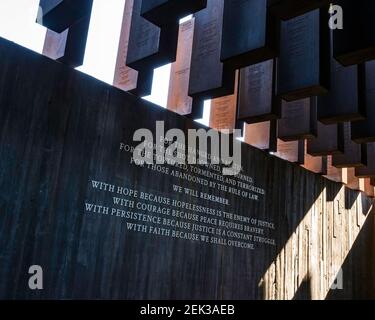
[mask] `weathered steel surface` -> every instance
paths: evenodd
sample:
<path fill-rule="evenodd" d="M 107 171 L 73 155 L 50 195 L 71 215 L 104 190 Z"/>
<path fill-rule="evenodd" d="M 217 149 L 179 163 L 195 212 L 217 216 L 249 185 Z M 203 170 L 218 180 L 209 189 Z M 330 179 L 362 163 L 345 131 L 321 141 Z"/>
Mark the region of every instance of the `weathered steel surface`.
<path fill-rule="evenodd" d="M 319 121 L 325 124 L 332 124 L 342 122 L 365 120 L 367 113 L 365 93 L 365 68 L 362 66 L 353 66 L 345 67 L 339 64 L 335 59 L 331 58 L 330 89 L 328 94 L 318 97 L 318 117 Z"/>
<path fill-rule="evenodd" d="M 194 17 L 180 25 L 176 62 L 173 63 L 171 67 L 169 87 L 168 95 L 167 108 L 181 115 L 188 115 L 192 113 L 193 99 L 188 94 L 190 74 L 191 59 L 194 29 Z"/>
<path fill-rule="evenodd" d="M 207 0 L 148 0 L 142 2 L 141 15 L 148 20 L 153 23 L 159 26 L 166 25 L 164 24 L 178 23 L 179 19 L 180 19 L 190 14 L 192 14 L 205 8 L 207 4 Z"/>
<path fill-rule="evenodd" d="M 270 0 L 270 12 L 274 15 L 278 17 L 283 20 L 287 20 L 318 8 L 324 7 L 328 7 L 332 0 Z"/>
<path fill-rule="evenodd" d="M 141 10 L 142 0 L 134 0 L 133 7 L 130 30 L 130 34 L 126 61 L 126 65 L 138 71 L 146 71 L 150 69 L 154 69 L 161 66 L 175 61 L 176 57 L 178 38 L 179 27 L 178 24 L 173 24 L 160 27 L 157 26 L 148 21 L 140 15 Z"/>
<path fill-rule="evenodd" d="M 302 165 L 304 168 L 310 171 L 318 174 L 327 175 L 327 171 L 328 167 L 327 158 L 326 156 L 319 156 L 315 157 L 308 154 L 307 151 L 307 141 L 305 141 L 304 152 L 304 161 Z"/>
<path fill-rule="evenodd" d="M 345 144 L 343 124 L 324 125 L 318 121 L 317 130 L 317 137 L 308 140 L 307 147 L 307 151 L 310 155 L 317 156 L 324 156 L 338 154 L 342 154 L 345 150 Z"/>
<path fill-rule="evenodd" d="M 126 63 L 128 50 L 130 35 L 131 19 L 132 17 L 134 0 L 126 0 L 125 4 L 121 30 L 118 51 L 114 75 L 113 85 L 122 90 L 133 93 L 141 97 L 150 95 L 152 90 L 153 72 L 153 68 L 146 69 L 139 72 L 127 66 Z"/>
<path fill-rule="evenodd" d="M 271 152 L 277 152 L 277 124 L 275 120 L 270 120 L 272 121 L 268 121 L 251 124 L 245 124 L 245 132 L 244 141 L 248 144 L 259 149 Z"/>
<path fill-rule="evenodd" d="M 83 18 L 86 17 L 90 18 L 93 0 L 40 0 L 39 6 L 41 10 L 42 16 L 42 21 L 38 21 L 39 23 L 55 32 L 60 33 L 69 28 Z"/>
<path fill-rule="evenodd" d="M 366 144 L 358 144 L 352 141 L 351 136 L 351 128 L 350 123 L 343 123 L 344 137 L 344 153 L 342 154 L 333 155 L 332 159 L 333 165 L 339 168 L 361 167 L 367 165 L 368 161 L 367 156 L 367 148 Z"/>
<path fill-rule="evenodd" d="M 268 60 L 276 57 L 278 52 L 278 31 L 276 19 L 269 14 L 268 7 L 268 1 L 250 0 L 243 1 L 241 0 L 226 0 L 224 3 L 224 11 L 223 32 L 221 52 L 221 60 L 234 68 L 241 68 Z"/>
<path fill-rule="evenodd" d="M 358 2 L 350 0 L 336 0 L 335 3 L 341 6 L 345 16 L 344 23 L 345 25 L 343 29 L 334 30 L 334 57 L 342 64 L 348 66 L 362 63 L 375 59 L 375 41 L 374 24 L 375 2 L 371 0 L 362 0 L 358 6 Z"/>
<path fill-rule="evenodd" d="M 352 122 L 352 139 L 358 143 L 366 143 L 375 142 L 375 84 L 375 60 L 366 63 L 364 67 L 365 67 L 365 92 L 361 92 L 361 95 L 365 96 L 366 112 L 367 110 L 366 118 L 365 120 Z"/>
<path fill-rule="evenodd" d="M 287 141 L 291 141 L 305 139 L 315 138 L 317 135 L 317 108 L 316 97 L 311 97 L 313 98 L 308 98 L 291 102 L 282 101 L 282 112 L 281 119 L 278 120 L 278 137 L 282 140 Z"/>
<path fill-rule="evenodd" d="M 51 58 L 74 68 L 83 65 L 88 34 L 90 22 L 90 17 L 88 16 L 76 22 L 63 32 L 57 33 L 51 30 L 47 30 L 45 41 L 43 49 L 43 54 Z"/>
<path fill-rule="evenodd" d="M 375 178 L 375 160 L 374 162 L 375 156 L 375 143 L 368 143 L 367 145 L 366 143 L 367 151 L 367 165 L 365 166 L 356 168 L 356 176 L 362 178 L 366 178 L 370 177 L 371 178 Z"/>
<path fill-rule="evenodd" d="M 273 59 L 260 63 L 241 69 L 240 74 L 240 81 L 238 107 L 238 118 L 249 123 L 262 122 L 279 118 L 281 113 L 281 100 L 276 95 L 276 61 Z"/>
<path fill-rule="evenodd" d="M 224 65 L 220 60 L 222 37 L 223 15 L 223 2 L 215 0 L 208 0 L 206 9 L 199 11 L 195 16 L 195 25 L 193 43 L 189 91 L 189 95 L 195 99 L 208 99 L 217 98 L 234 93 L 235 74 L 234 70 Z"/>
<path fill-rule="evenodd" d="M 304 144 L 305 144 L 304 140 L 290 141 L 283 141 L 279 139 L 277 141 L 277 150 L 274 154 L 275 156 L 284 160 L 286 160 L 293 163 L 300 164 L 300 165 L 304 163 Z"/>
<path fill-rule="evenodd" d="M 329 73 L 330 49 L 329 29 L 327 26 L 328 16 L 328 12 L 322 9 L 318 9 L 281 23 L 280 50 L 278 81 L 278 94 L 287 101 L 292 101 L 319 95 L 326 94 L 329 89 Z"/>
<path fill-rule="evenodd" d="M 236 76 L 235 87 L 234 93 L 230 95 L 217 98 L 211 100 L 211 108 L 210 113 L 209 126 L 220 131 L 224 130 L 228 130 L 227 133 L 233 131 L 233 129 L 236 129 L 236 125 L 241 125 L 237 120 L 237 111 L 238 89 L 238 84 L 239 72 L 236 72 Z"/>

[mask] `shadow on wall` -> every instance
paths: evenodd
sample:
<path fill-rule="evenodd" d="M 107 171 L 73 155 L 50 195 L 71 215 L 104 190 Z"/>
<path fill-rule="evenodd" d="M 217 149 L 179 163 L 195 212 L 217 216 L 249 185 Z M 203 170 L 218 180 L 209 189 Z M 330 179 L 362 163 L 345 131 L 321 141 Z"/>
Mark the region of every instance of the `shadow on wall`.
<path fill-rule="evenodd" d="M 338 279 L 335 285 L 337 289 L 331 289 L 328 293 L 326 299 L 328 300 L 357 299 L 375 299 L 375 293 L 374 260 L 374 250 L 375 246 L 374 231 L 374 209 L 372 214 L 368 217 L 345 260 L 342 266 L 341 273 L 337 278 Z M 354 292 L 358 294 L 353 295 Z"/>
<path fill-rule="evenodd" d="M 293 300 L 310 300 L 312 299 L 311 284 L 311 280 L 310 276 L 306 276 L 303 280 L 302 283 L 295 294 Z"/>
<path fill-rule="evenodd" d="M 375 299 L 375 279 L 373 270 L 374 260 L 374 252 L 372 244 L 375 244 L 374 229 L 374 210 L 369 215 L 345 260 L 340 270 L 336 275 L 335 280 L 332 284 L 326 298 L 328 300 L 332 300 L 355 299 L 359 300 L 364 299 Z M 312 279 L 308 274 L 302 281 L 300 286 L 294 296 L 293 300 L 312 300 Z"/>
<path fill-rule="evenodd" d="M 321 193 L 313 198 L 309 198 L 310 194 L 301 192 L 299 199 L 293 199 L 290 209 L 285 211 L 287 215 L 279 222 L 281 227 L 289 225 L 289 229 L 279 233 L 290 237 L 285 241 L 278 241 L 283 244 L 269 266 L 261 280 L 263 299 L 297 299 L 323 299 L 327 298 L 336 299 L 361 299 L 374 297 L 375 287 L 372 274 L 374 263 L 373 237 L 374 231 L 374 216 L 373 201 L 362 193 L 351 190 L 340 184 L 324 181 L 313 183 L 313 185 L 322 185 Z M 342 290 L 330 290 L 341 269 L 343 270 L 343 277 Z M 306 194 L 308 198 L 303 198 L 302 194 Z M 299 202 L 302 207 L 297 207 Z M 302 187 L 301 191 L 307 191 Z M 305 206 L 311 203 L 311 207 Z M 315 179 L 311 177 L 307 179 Z"/>

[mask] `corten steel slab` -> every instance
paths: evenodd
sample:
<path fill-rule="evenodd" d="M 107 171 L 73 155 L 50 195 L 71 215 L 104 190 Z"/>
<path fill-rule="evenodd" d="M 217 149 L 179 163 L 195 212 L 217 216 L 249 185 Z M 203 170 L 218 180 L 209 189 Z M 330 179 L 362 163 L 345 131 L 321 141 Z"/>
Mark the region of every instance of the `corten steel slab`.
<path fill-rule="evenodd" d="M 355 172 L 357 177 L 362 178 L 375 178 L 375 143 L 368 143 L 367 146 L 367 166 L 363 167 L 356 168 Z"/>
<path fill-rule="evenodd" d="M 237 70 L 236 74 L 235 89 L 233 94 L 217 98 L 211 100 L 210 118 L 209 125 L 210 127 L 220 131 L 225 130 L 233 131 L 233 129 L 236 129 L 236 124 L 240 125 L 236 118 L 237 112 L 238 88 L 238 81 L 239 73 Z"/>
<path fill-rule="evenodd" d="M 190 14 L 192 14 L 205 8 L 207 4 L 207 0 L 147 0 L 142 2 L 141 15 L 149 21 L 159 26 L 166 25 L 164 24 L 178 23 L 179 19 L 180 19 Z"/>
<path fill-rule="evenodd" d="M 64 56 L 58 59 L 58 61 L 73 67 L 77 67 L 82 65 L 84 61 L 87 39 L 89 29 L 90 21 L 90 16 L 88 16 L 83 18 L 71 26 L 69 29 L 66 41 Z"/>
<path fill-rule="evenodd" d="M 83 64 L 89 27 L 91 18 L 92 0 L 88 1 L 75 2 L 67 0 L 41 0 L 40 4 L 43 14 L 43 25 L 48 28 L 42 53 L 52 59 L 56 60 L 74 68 L 81 66 Z M 65 20 L 64 24 L 58 28 L 49 27 L 48 22 L 62 23 Z"/>
<path fill-rule="evenodd" d="M 317 137 L 317 108 L 316 97 L 311 97 L 313 98 L 308 98 L 291 102 L 282 101 L 282 114 L 281 119 L 278 120 L 278 138 L 285 141 L 290 141 L 314 138 Z"/>
<path fill-rule="evenodd" d="M 333 166 L 340 168 L 358 167 L 367 166 L 367 149 L 366 144 L 359 144 L 352 141 L 351 136 L 351 128 L 350 123 L 343 123 L 344 137 L 344 153 L 342 154 L 333 155 L 332 162 Z"/>
<path fill-rule="evenodd" d="M 176 56 L 178 39 L 179 25 L 177 24 L 166 25 L 161 28 L 153 24 L 142 17 L 140 15 L 142 0 L 134 0 L 133 11 L 132 15 L 126 65 L 138 71 L 144 71 L 150 69 L 154 69 L 166 64 L 176 61 Z"/>
<path fill-rule="evenodd" d="M 266 61 L 241 69 L 240 74 L 239 100 L 238 103 L 238 119 L 242 120 L 248 123 L 262 122 L 276 119 L 281 117 L 281 99 L 275 96 L 276 86 L 276 63 L 274 59 Z"/>
<path fill-rule="evenodd" d="M 287 20 L 318 8 L 324 7 L 328 7 L 332 0 L 270 0 L 270 10 L 271 14 L 283 20 Z"/>
<path fill-rule="evenodd" d="M 307 147 L 307 151 L 310 155 L 317 156 L 325 156 L 343 153 L 345 145 L 344 140 L 344 135 L 343 124 L 324 125 L 318 122 L 318 133 L 317 138 L 313 138 L 308 140 Z"/>
<path fill-rule="evenodd" d="M 347 169 L 343 169 L 344 177 L 344 182 L 347 187 L 354 190 L 360 190 L 360 183 L 359 178 L 355 176 L 355 168 L 345 168 Z"/>
<path fill-rule="evenodd" d="M 372 186 L 370 178 L 362 178 L 358 180 L 360 181 L 360 187 L 361 191 L 365 193 L 368 197 L 373 198 L 374 198 L 375 194 L 375 190 L 373 184 Z"/>
<path fill-rule="evenodd" d="M 338 29 L 334 30 L 334 57 L 343 65 L 353 65 L 363 63 L 375 59 L 375 36 L 374 27 L 375 5 L 375 1 L 371 0 L 354 1 L 350 0 L 336 0 L 336 3 L 342 6 L 344 17 L 344 25 L 343 29 Z"/>
<path fill-rule="evenodd" d="M 42 20 L 38 22 L 49 29 L 55 32 L 60 33 L 73 25 L 81 19 L 90 15 L 92 8 L 93 0 L 40 0 L 39 6 L 42 11 Z"/>
<path fill-rule="evenodd" d="M 328 16 L 328 12 L 322 9 L 318 9 L 281 23 L 280 56 L 278 63 L 278 88 L 277 92 L 284 100 L 291 101 L 324 94 L 328 92 L 330 84 L 330 50 L 329 29 L 327 26 Z"/>
<path fill-rule="evenodd" d="M 171 67 L 169 87 L 167 106 L 167 108 L 181 115 L 187 115 L 192 113 L 192 109 L 193 99 L 188 94 L 190 74 L 191 59 L 194 29 L 194 18 L 180 25 L 176 60 Z"/>
<path fill-rule="evenodd" d="M 226 0 L 224 3 L 224 13 L 223 32 L 221 54 L 221 60 L 234 68 L 243 68 L 247 66 L 268 60 L 276 57 L 278 53 L 278 25 L 276 19 L 269 14 L 268 9 L 268 1 L 250 0 L 245 1 L 231 0 Z"/>
<path fill-rule="evenodd" d="M 88 16 L 83 18 L 75 23 L 68 29 L 60 33 L 57 33 L 51 30 L 47 30 L 43 50 L 44 55 L 52 59 L 56 60 L 69 66 L 75 68 L 83 64 L 90 21 L 90 17 Z"/>
<path fill-rule="evenodd" d="M 307 151 L 307 142 L 305 139 L 304 148 L 304 161 L 302 165 L 301 166 L 306 169 L 317 174 L 326 175 L 327 175 L 327 157 L 325 156 L 319 156 L 315 157 L 308 154 Z"/>
<path fill-rule="evenodd" d="M 340 183 L 344 183 L 345 181 L 346 176 L 345 175 L 345 170 L 347 169 L 343 169 L 335 167 L 332 164 L 332 156 L 327 156 L 327 174 L 323 176 L 332 181 L 334 181 Z"/>
<path fill-rule="evenodd" d="M 325 95 L 318 97 L 318 117 L 319 121 L 325 124 L 331 124 L 341 122 L 345 122 L 363 120 L 366 118 L 365 79 L 365 69 L 363 65 L 357 66 L 358 65 L 345 67 L 338 63 L 335 59 L 331 58 L 330 77 L 330 91 Z"/>
<path fill-rule="evenodd" d="M 126 60 L 127 56 L 130 33 L 131 20 L 133 9 L 134 0 L 126 0 L 125 4 L 121 30 L 117 57 L 114 75 L 113 85 L 122 90 L 130 92 L 139 96 L 146 96 L 151 94 L 153 77 L 153 70 L 145 70 L 144 72 L 138 73 L 138 71 L 131 68 L 126 65 Z"/>
<path fill-rule="evenodd" d="M 47 29 L 46 35 L 43 48 L 42 54 L 54 60 L 58 60 L 58 59 L 63 57 L 65 53 L 66 45 L 69 29 L 67 29 L 63 32 L 59 33 L 57 33 L 51 30 Z"/>
<path fill-rule="evenodd" d="M 375 60 L 365 64 L 365 98 L 366 102 L 367 116 L 364 121 L 360 121 L 352 122 L 352 139 L 359 143 L 366 143 L 375 142 Z"/>
<path fill-rule="evenodd" d="M 223 13 L 224 1 L 208 0 L 206 9 L 202 10 L 195 14 L 195 25 L 192 56 L 191 70 L 189 88 L 189 95 L 194 98 L 207 99 L 216 98 L 234 93 L 235 70 L 227 67 L 220 60 L 223 18 Z"/>
<path fill-rule="evenodd" d="M 277 151 L 273 154 L 277 157 L 290 162 L 295 163 L 300 165 L 304 163 L 304 144 L 305 144 L 304 140 L 290 141 L 286 142 L 279 139 L 277 139 Z"/>
<path fill-rule="evenodd" d="M 270 120 L 272 121 L 268 121 L 251 124 L 245 124 L 245 129 L 244 138 L 244 142 L 259 149 L 271 152 L 277 152 L 277 124 L 275 120 Z"/>

